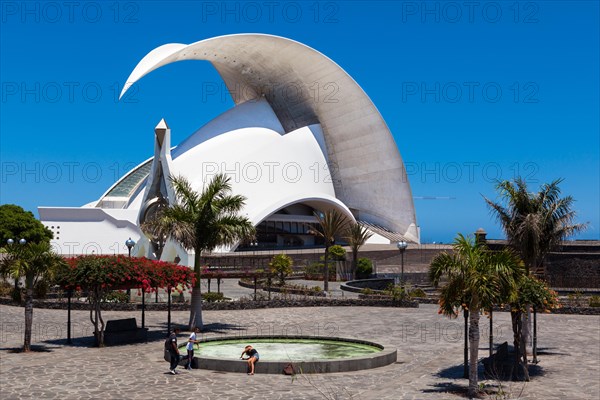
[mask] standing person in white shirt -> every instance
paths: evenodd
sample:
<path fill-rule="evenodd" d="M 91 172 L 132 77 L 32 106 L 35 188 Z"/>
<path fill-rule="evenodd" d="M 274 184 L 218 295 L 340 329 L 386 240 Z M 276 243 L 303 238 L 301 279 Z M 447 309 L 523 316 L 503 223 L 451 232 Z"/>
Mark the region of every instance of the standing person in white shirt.
<path fill-rule="evenodd" d="M 196 344 L 200 342 L 201 341 L 197 339 L 197 333 L 200 333 L 200 329 L 199 327 L 195 327 L 188 340 L 187 346 L 186 346 L 188 358 L 188 363 L 186 369 L 191 370 L 192 368 L 192 362 L 194 355 L 194 344 Z"/>

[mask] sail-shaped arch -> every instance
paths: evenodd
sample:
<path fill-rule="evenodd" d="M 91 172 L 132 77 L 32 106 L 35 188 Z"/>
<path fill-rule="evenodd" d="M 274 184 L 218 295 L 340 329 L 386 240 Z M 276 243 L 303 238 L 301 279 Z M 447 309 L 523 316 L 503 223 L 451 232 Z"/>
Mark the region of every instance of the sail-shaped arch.
<path fill-rule="evenodd" d="M 238 34 L 212 38 L 189 44 L 167 44 L 154 49 L 141 60 L 128 78 L 121 95 L 146 74 L 167 64 L 187 60 L 206 60 L 214 66 L 224 81 L 236 105 L 263 97 L 270 105 L 286 133 L 314 124 L 321 125 L 336 197 L 350 209 L 357 219 L 400 233 L 407 240 L 418 242 L 419 236 L 411 191 L 402 160 L 393 137 L 380 113 L 364 91 L 341 67 L 321 53 L 303 44 L 283 37 L 261 34 Z"/>

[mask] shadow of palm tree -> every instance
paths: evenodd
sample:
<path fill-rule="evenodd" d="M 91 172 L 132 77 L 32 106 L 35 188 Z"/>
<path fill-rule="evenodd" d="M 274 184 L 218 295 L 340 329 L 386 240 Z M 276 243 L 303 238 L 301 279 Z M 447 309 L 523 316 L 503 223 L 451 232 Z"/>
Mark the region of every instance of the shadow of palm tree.
<path fill-rule="evenodd" d="M 537 356 L 544 355 L 554 355 L 567 356 L 572 355 L 569 353 L 565 353 L 551 350 L 556 348 L 550 347 L 538 347 L 537 352 Z"/>
<path fill-rule="evenodd" d="M 54 351 L 52 347 L 50 347 L 42 345 L 31 345 L 30 350 L 32 352 L 41 352 L 45 353 Z M 8 351 L 8 353 L 12 353 L 13 354 L 18 353 L 22 353 L 24 348 L 20 347 L 7 347 L 5 348 L 0 348 L 0 351 Z"/>
<path fill-rule="evenodd" d="M 464 367 L 462 363 L 457 365 L 442 369 L 436 373 L 435 374 L 436 377 L 447 379 L 463 379 L 464 373 Z"/>
<path fill-rule="evenodd" d="M 86 336 L 80 337 L 72 338 L 71 343 L 67 343 L 67 338 L 51 339 L 42 341 L 45 343 L 63 346 L 80 347 L 94 347 L 95 343 L 95 340 L 93 336 Z"/>
<path fill-rule="evenodd" d="M 456 396 L 463 397 L 467 397 L 467 387 L 450 382 L 443 382 L 432 385 L 427 389 L 422 389 L 421 392 L 425 393 L 452 394 Z"/>
<path fill-rule="evenodd" d="M 66 338 L 59 338 L 44 340 L 43 343 L 55 345 L 77 347 L 95 347 L 95 339 L 93 335 L 89 336 L 80 336 L 72 339 L 70 344 L 68 343 Z M 150 342 L 159 342 L 164 341 L 167 336 L 168 338 L 168 323 L 160 323 L 158 329 L 154 328 L 155 329 L 148 330 L 146 340 L 134 343 L 112 345 L 109 347 L 122 346 Z M 204 325 L 203 334 L 210 333 L 225 334 L 235 332 L 245 331 L 247 328 L 239 325 L 222 323 L 212 323 Z M 171 324 L 171 329 L 178 328 L 183 332 L 185 332 L 189 330 L 187 325 L 179 324 Z M 13 350 L 13 348 L 0 349 L 1 350 Z"/>

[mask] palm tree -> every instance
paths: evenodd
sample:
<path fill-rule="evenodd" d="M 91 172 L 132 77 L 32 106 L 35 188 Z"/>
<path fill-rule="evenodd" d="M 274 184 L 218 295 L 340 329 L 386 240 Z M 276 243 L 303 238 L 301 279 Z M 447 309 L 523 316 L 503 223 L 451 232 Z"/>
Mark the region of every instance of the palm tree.
<path fill-rule="evenodd" d="M 9 276 L 17 280 L 21 278 L 25 278 L 25 326 L 23 351 L 27 352 L 31 350 L 31 344 L 33 313 L 33 290 L 37 283 L 43 280 L 50 278 L 55 270 L 60 264 L 65 262 L 63 258 L 54 252 L 48 241 L 44 241 L 37 243 L 28 243 L 23 246 L 8 246 L 6 256 L 0 260 L 0 274 L 5 277 Z"/>
<path fill-rule="evenodd" d="M 586 228 L 587 224 L 575 224 L 576 213 L 572 208 L 574 200 L 571 196 L 560 198 L 561 192 L 559 185 L 563 179 L 558 179 L 548 184 L 542 185 L 538 193 L 529 192 L 526 182 L 521 178 L 516 178 L 514 182 L 508 181 L 499 182 L 496 187 L 500 197 L 501 202 L 494 202 L 484 197 L 492 213 L 501 224 L 506 236 L 509 245 L 517 251 L 525 263 L 527 273 L 542 269 L 546 255 L 566 238 L 582 231 Z"/>
<path fill-rule="evenodd" d="M 195 191 L 189 182 L 183 177 L 170 177 L 176 196 L 176 201 L 172 204 L 160 211 L 155 220 L 143 225 L 142 229 L 150 237 L 161 237 L 165 235 L 181 244 L 184 249 L 195 251 L 194 262 L 195 282 L 193 288 L 189 324 L 191 331 L 196 327 L 202 328 L 202 314 L 200 285 L 201 259 L 203 252 L 211 251 L 220 246 L 232 245 L 242 239 L 254 237 L 255 229 L 249 219 L 238 214 L 245 205 L 246 198 L 241 195 L 233 195 L 229 177 L 224 174 L 218 174 L 199 192 Z"/>
<path fill-rule="evenodd" d="M 502 226 L 509 245 L 518 253 L 525 263 L 526 273 L 544 271 L 544 261 L 548 253 L 557 247 L 562 240 L 586 229 L 587 225 L 574 223 L 577 214 L 572 208 L 574 200 L 572 196 L 561 197 L 561 191 L 559 185 L 563 179 L 555 180 L 548 184 L 543 184 L 537 193 L 529 192 L 526 181 L 519 177 L 512 181 L 502 181 L 497 184 L 496 188 L 499 193 L 500 202 L 495 202 L 483 197 L 493 214 Z M 513 314 L 513 332 L 521 331 L 523 338 L 514 340 L 515 349 L 519 349 L 521 353 L 516 356 L 523 359 L 523 364 L 527 365 L 527 354 L 525 338 L 529 336 L 529 323 L 518 322 L 524 325 L 525 329 L 519 330 Z M 534 362 L 537 362 L 536 346 L 537 338 L 534 337 Z M 529 307 L 523 317 L 531 321 Z"/>
<path fill-rule="evenodd" d="M 436 287 L 443 277 L 447 277 L 447 284 L 441 288 L 439 303 L 441 313 L 452 318 L 456 318 L 460 307 L 469 311 L 469 345 L 470 349 L 469 360 L 469 396 L 476 396 L 478 389 L 478 376 L 477 372 L 479 341 L 479 320 L 481 311 L 488 309 L 504 300 L 515 296 L 516 280 L 521 272 L 521 262 L 512 251 L 506 249 L 500 252 L 489 251 L 484 245 L 478 244 L 470 237 L 464 237 L 460 233 L 454 241 L 452 253 L 443 252 L 436 256 L 431 263 L 429 273 L 431 280 Z"/>
<path fill-rule="evenodd" d="M 359 249 L 373 234 L 365 227 L 361 226 L 358 222 L 350 223 L 346 230 L 346 234 L 345 238 L 350 246 L 352 251 L 352 273 L 353 279 L 356 279 L 356 273 L 358 258 L 358 253 Z"/>
<path fill-rule="evenodd" d="M 313 213 L 316 216 L 320 229 L 311 229 L 310 233 L 323 238 L 325 243 L 324 270 L 324 291 L 328 292 L 329 274 L 328 261 L 329 249 L 335 242 L 335 237 L 341 235 L 347 227 L 348 221 L 344 215 L 335 209 L 331 209 L 323 213 L 317 212 Z"/>

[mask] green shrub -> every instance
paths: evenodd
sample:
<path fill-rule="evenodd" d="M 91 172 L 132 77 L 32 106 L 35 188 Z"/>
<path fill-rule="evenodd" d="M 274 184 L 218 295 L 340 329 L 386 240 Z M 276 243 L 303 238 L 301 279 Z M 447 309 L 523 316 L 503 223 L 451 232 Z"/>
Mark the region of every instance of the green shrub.
<path fill-rule="evenodd" d="M 225 297 L 223 293 L 215 292 L 205 292 L 203 293 L 202 294 L 202 299 L 205 301 L 210 303 L 215 302 L 222 302 L 227 300 L 229 299 Z"/>
<path fill-rule="evenodd" d="M 332 261 L 345 261 L 346 259 L 346 252 L 344 248 L 342 246 L 338 245 L 334 245 L 330 247 L 329 248 L 329 260 Z"/>
<path fill-rule="evenodd" d="M 104 301 L 108 302 L 117 303 L 125 303 L 129 302 L 129 297 L 126 292 L 119 291 L 115 290 L 116 291 L 112 291 L 108 292 L 106 296 Z"/>
<path fill-rule="evenodd" d="M 418 297 L 422 298 L 423 297 L 427 297 L 427 296 L 424 290 L 420 288 L 417 288 L 409 292 L 409 296 L 412 297 Z"/>
<path fill-rule="evenodd" d="M 400 286 L 396 285 L 395 285 L 385 291 L 385 293 L 392 297 L 394 300 L 398 301 L 406 299 L 408 291 L 404 288 Z"/>
<path fill-rule="evenodd" d="M 292 258 L 285 254 L 279 254 L 274 256 L 269 264 L 270 269 L 273 274 L 277 274 L 279 278 L 279 283 L 282 287 L 285 283 L 285 277 L 289 275 L 293 272 L 292 267 L 293 262 Z"/>
<path fill-rule="evenodd" d="M 589 302 L 589 306 L 592 307 L 600 307 L 600 296 L 598 295 L 594 295 L 590 297 Z"/>
<path fill-rule="evenodd" d="M 370 288 L 363 288 L 360 292 L 361 294 L 368 295 L 374 294 L 374 291 Z"/>
<path fill-rule="evenodd" d="M 575 303 L 575 306 L 581 306 L 582 304 L 583 292 L 578 290 L 577 290 L 572 293 L 568 294 L 568 298 L 571 303 Z"/>
<path fill-rule="evenodd" d="M 314 277 L 318 275 L 322 276 L 324 272 L 324 263 L 318 263 L 314 262 L 304 267 L 304 271 L 305 275 Z M 336 265 L 330 262 L 328 265 L 330 280 L 336 276 Z"/>
<path fill-rule="evenodd" d="M 364 279 L 369 278 L 373 271 L 372 261 L 370 259 L 364 258 L 359 258 L 357 263 L 356 274 L 358 279 Z"/>

